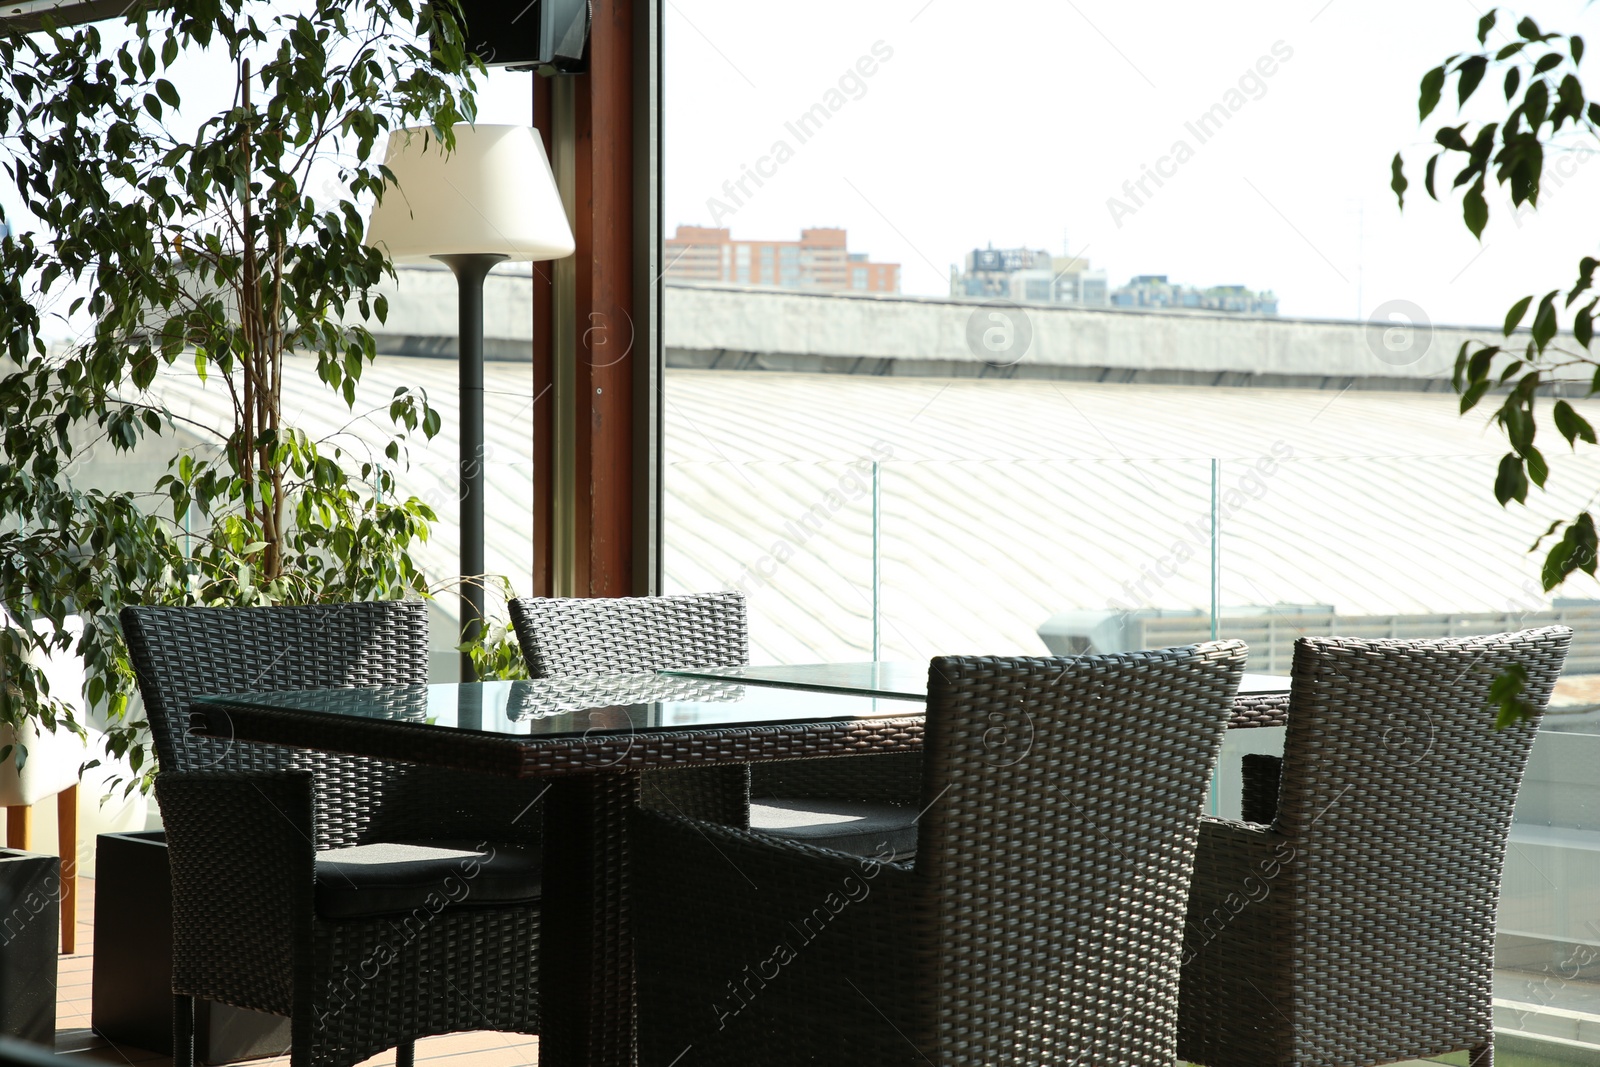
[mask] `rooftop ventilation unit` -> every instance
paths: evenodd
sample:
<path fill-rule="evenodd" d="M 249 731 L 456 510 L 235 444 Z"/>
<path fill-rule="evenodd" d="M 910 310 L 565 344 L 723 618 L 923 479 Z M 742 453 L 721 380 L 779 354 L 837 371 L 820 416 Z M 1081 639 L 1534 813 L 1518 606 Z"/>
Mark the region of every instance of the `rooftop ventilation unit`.
<path fill-rule="evenodd" d="M 1112 610 L 1077 610 L 1058 613 L 1039 626 L 1037 633 L 1052 655 L 1069 656 L 1139 650 L 1207 639 L 1210 635 L 1210 614 L 1203 609 L 1161 609 L 1148 608 L 1124 612 Z M 1243 606 L 1221 609 L 1227 634 L 1257 631 L 1264 623 L 1274 623 L 1287 632 L 1327 632 L 1335 614 L 1331 605 L 1279 604 L 1270 606 Z M 1253 671 L 1262 667 L 1252 658 Z"/>

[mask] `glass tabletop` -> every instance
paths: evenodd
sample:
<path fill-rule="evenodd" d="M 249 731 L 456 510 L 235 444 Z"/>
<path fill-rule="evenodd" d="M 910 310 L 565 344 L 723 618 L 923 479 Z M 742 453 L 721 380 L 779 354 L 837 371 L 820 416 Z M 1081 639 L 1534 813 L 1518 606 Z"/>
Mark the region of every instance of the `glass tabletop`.
<path fill-rule="evenodd" d="M 754 685 L 826 692 L 926 700 L 929 664 L 910 661 L 878 661 L 870 662 L 751 666 L 674 670 L 662 671 L 661 675 L 686 679 L 731 680 Z M 1241 682 L 1239 695 L 1257 695 L 1289 692 L 1290 680 L 1286 677 L 1246 673 Z"/>
<path fill-rule="evenodd" d="M 921 697 L 822 692 L 745 685 L 723 679 L 700 679 L 654 675 L 518 681 L 219 694 L 197 698 L 196 706 L 227 706 L 385 720 L 414 725 L 538 739 L 572 738 L 643 731 L 684 730 L 920 716 L 923 710 Z"/>

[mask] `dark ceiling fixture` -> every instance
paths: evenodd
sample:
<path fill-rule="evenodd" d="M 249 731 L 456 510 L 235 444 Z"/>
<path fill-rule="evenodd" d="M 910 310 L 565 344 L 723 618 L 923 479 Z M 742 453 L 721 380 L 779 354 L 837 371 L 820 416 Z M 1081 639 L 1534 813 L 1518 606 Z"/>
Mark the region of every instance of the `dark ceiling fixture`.
<path fill-rule="evenodd" d="M 121 17 L 139 4 L 141 0 L 4 0 L 0 5 L 0 33 L 30 33 L 42 29 L 44 16 L 49 15 L 58 29 Z"/>
<path fill-rule="evenodd" d="M 591 16 L 591 0 L 461 0 L 469 51 L 478 55 L 488 66 L 538 72 L 544 75 L 585 73 L 586 69 Z"/>
<path fill-rule="evenodd" d="M 588 44 L 591 20 L 591 0 L 461 0 L 470 50 L 489 66 L 535 71 L 545 75 L 582 73 L 587 70 Z M 122 17 L 144 0 L 0 0 L 0 33 L 31 33 L 42 29 L 47 14 L 58 29 Z"/>

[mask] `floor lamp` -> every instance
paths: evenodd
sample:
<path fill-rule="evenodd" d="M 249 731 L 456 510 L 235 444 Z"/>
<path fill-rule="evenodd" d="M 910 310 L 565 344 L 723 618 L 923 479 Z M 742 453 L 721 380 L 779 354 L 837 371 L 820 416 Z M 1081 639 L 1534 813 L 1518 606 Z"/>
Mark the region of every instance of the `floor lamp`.
<path fill-rule="evenodd" d="M 460 403 L 461 640 L 465 644 L 480 634 L 485 608 L 483 309 L 484 280 L 496 264 L 507 261 L 545 261 L 572 255 L 576 244 L 539 134 L 533 127 L 459 124 L 454 127 L 455 149 L 447 154 L 429 128 L 402 129 L 390 137 L 385 161 L 394 181 L 371 214 L 366 243 L 384 250 L 394 263 L 438 260 L 451 268 L 458 284 Z M 469 654 L 461 653 L 462 681 L 477 680 Z"/>

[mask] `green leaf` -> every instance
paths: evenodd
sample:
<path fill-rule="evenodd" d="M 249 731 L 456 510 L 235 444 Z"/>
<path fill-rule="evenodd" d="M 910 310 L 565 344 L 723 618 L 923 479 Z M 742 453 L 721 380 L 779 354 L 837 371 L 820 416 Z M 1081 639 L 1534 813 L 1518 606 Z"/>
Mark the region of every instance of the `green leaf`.
<path fill-rule="evenodd" d="M 1504 320 L 1503 335 L 1510 336 L 1521 322 L 1533 299 L 1532 294 L 1521 299 L 1509 309 Z"/>
<path fill-rule="evenodd" d="M 1579 277 L 1569 292 L 1566 302 L 1566 306 L 1570 307 L 1580 294 L 1592 286 L 1595 271 L 1600 265 L 1600 260 L 1585 255 L 1580 261 L 1579 268 Z"/>
<path fill-rule="evenodd" d="M 1485 346 L 1473 353 L 1468 363 L 1467 380 L 1473 383 L 1483 381 L 1488 377 L 1493 358 L 1500 350 L 1498 346 Z"/>
<path fill-rule="evenodd" d="M 1419 121 L 1425 120 L 1438 104 L 1447 73 L 1442 65 L 1428 71 L 1422 78 L 1419 93 Z"/>
<path fill-rule="evenodd" d="M 1477 55 L 1462 61 L 1457 67 L 1458 83 L 1458 106 L 1464 106 L 1483 79 L 1488 61 L 1487 56 Z"/>
<path fill-rule="evenodd" d="M 1504 507 L 1513 499 L 1525 504 L 1528 492 L 1528 484 L 1521 457 L 1509 452 L 1502 458 L 1495 483 L 1494 490 L 1497 501 Z"/>
<path fill-rule="evenodd" d="M 1484 380 L 1471 385 L 1462 395 L 1460 403 L 1460 413 L 1464 414 L 1478 404 L 1491 386 L 1490 381 Z"/>
<path fill-rule="evenodd" d="M 1593 336 L 1593 313 L 1595 304 L 1591 303 L 1576 314 L 1573 326 L 1573 335 L 1580 345 L 1586 349 L 1590 347 Z"/>
<path fill-rule="evenodd" d="M 1480 239 L 1488 219 L 1488 207 L 1484 195 L 1484 180 L 1480 177 L 1463 197 L 1463 217 L 1466 225 L 1476 238 Z"/>
<path fill-rule="evenodd" d="M 1581 570 L 1591 575 L 1595 574 L 1598 547 L 1594 522 L 1591 514 L 1583 513 L 1568 525 L 1561 540 L 1554 545 L 1548 554 L 1542 568 L 1541 578 L 1544 590 L 1548 591 L 1560 584 L 1575 571 Z"/>
<path fill-rule="evenodd" d="M 1520 83 L 1520 68 L 1513 66 L 1507 69 L 1504 82 L 1504 92 L 1507 103 L 1511 101 L 1515 96 Z"/>
<path fill-rule="evenodd" d="M 1525 463 L 1528 476 L 1533 483 L 1541 488 L 1545 487 L 1549 473 L 1548 466 L 1542 455 L 1537 449 L 1529 448 L 1525 457 Z"/>
<path fill-rule="evenodd" d="M 1497 9 L 1491 9 L 1480 17 L 1478 24 L 1477 38 L 1481 46 L 1485 44 L 1488 33 L 1492 30 L 1496 23 L 1497 17 Z"/>
<path fill-rule="evenodd" d="M 1592 576 L 1596 573 L 1598 549 L 1600 545 L 1597 541 L 1596 530 L 1592 515 L 1585 513 L 1575 520 L 1568 530 L 1577 530 L 1577 547 L 1572 556 L 1571 562 L 1579 569 Z"/>
<path fill-rule="evenodd" d="M 1536 551 L 1544 541 L 1552 535 L 1565 524 L 1565 520 L 1555 520 L 1551 524 L 1530 547 L 1529 552 Z"/>
<path fill-rule="evenodd" d="M 1584 52 L 1584 43 L 1582 38 L 1578 35 L 1572 35 L 1569 40 L 1572 59 L 1575 66 L 1581 63 Z"/>
<path fill-rule="evenodd" d="M 1537 715 L 1537 707 L 1525 696 L 1528 686 L 1528 676 L 1526 668 L 1522 664 L 1511 663 L 1495 676 L 1490 683 L 1487 708 L 1495 713 L 1494 730 L 1501 731 L 1513 726 L 1520 722 L 1533 720 Z"/>
<path fill-rule="evenodd" d="M 1425 175 L 1425 187 L 1429 197 L 1437 200 L 1434 184 L 1436 167 L 1441 155 L 1437 154 L 1430 158 L 1426 166 Z"/>
<path fill-rule="evenodd" d="M 1558 400 L 1553 409 L 1553 419 L 1558 430 L 1574 449 L 1579 438 L 1590 444 L 1597 443 L 1595 432 L 1590 423 L 1579 414 L 1573 408 L 1566 400 Z"/>
<path fill-rule="evenodd" d="M 1392 170 L 1391 189 L 1395 192 L 1399 206 L 1403 209 L 1404 205 L 1404 194 L 1409 184 L 1404 174 L 1402 156 L 1397 151 L 1392 162 Z"/>
<path fill-rule="evenodd" d="M 1519 34 L 1524 38 L 1531 41 L 1540 39 L 1544 36 L 1540 31 L 1537 25 L 1531 17 L 1524 17 L 1518 24 L 1517 29 Z"/>
<path fill-rule="evenodd" d="M 1532 326 L 1533 341 L 1541 353 L 1557 331 L 1557 315 L 1553 300 L 1559 293 L 1554 291 L 1542 298 Z"/>
<path fill-rule="evenodd" d="M 161 100 L 169 106 L 175 108 L 180 107 L 180 99 L 176 88 L 169 80 L 159 78 L 156 82 L 156 90 Z"/>
<path fill-rule="evenodd" d="M 1534 69 L 1534 74 L 1542 74 L 1560 65 L 1563 61 L 1564 57 L 1557 53 L 1549 53 L 1540 58 L 1536 63 Z"/>

